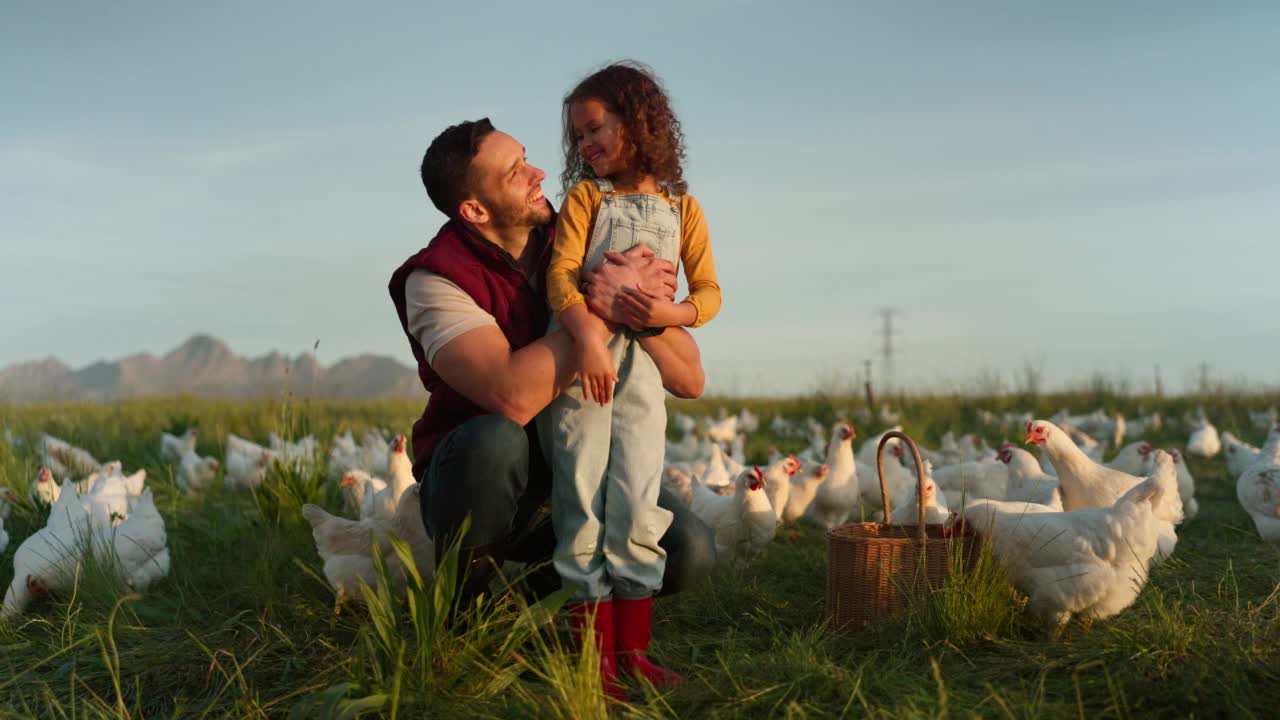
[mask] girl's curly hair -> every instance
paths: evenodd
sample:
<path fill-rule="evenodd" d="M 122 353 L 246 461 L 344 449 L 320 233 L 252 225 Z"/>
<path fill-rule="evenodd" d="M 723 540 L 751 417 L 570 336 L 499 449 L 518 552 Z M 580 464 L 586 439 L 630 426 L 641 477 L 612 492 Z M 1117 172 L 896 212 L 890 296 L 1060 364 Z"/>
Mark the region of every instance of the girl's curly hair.
<path fill-rule="evenodd" d="M 651 68 L 637 61 L 625 61 L 611 64 L 585 78 L 563 99 L 563 147 L 565 155 L 564 169 L 561 174 L 562 194 L 582 180 L 595 178 L 595 174 L 581 156 L 570 113 L 574 103 L 591 99 L 599 100 L 611 111 L 619 116 L 626 131 L 626 139 L 638 170 L 655 178 L 658 184 L 673 194 L 686 194 L 688 189 L 682 166 L 685 156 L 684 137 L 680 123 L 673 111 L 666 93 Z"/>

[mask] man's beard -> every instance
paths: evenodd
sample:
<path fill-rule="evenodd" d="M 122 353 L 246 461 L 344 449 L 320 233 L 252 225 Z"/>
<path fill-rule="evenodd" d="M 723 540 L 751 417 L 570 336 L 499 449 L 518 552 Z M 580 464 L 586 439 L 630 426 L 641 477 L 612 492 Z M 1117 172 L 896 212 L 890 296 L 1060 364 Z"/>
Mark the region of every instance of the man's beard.
<path fill-rule="evenodd" d="M 526 203 L 506 206 L 494 205 L 491 210 L 493 217 L 493 226 L 501 228 L 524 227 L 538 227 L 551 221 L 552 214 L 548 206 L 544 203 L 540 208 L 535 208 Z"/>

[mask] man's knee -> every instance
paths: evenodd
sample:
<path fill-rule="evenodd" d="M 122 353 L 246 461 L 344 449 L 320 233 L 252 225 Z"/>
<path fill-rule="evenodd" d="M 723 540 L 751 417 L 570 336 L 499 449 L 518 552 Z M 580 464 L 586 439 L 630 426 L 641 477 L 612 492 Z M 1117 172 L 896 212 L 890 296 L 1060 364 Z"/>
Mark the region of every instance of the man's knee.
<path fill-rule="evenodd" d="M 486 415 L 471 418 L 445 436 L 433 453 L 428 474 L 431 483 L 441 482 L 483 494 L 490 488 L 527 476 L 529 461 L 529 446 L 527 436 L 523 428 L 504 416 Z"/>
<path fill-rule="evenodd" d="M 429 495 L 425 515 L 431 533 L 450 532 L 467 516 L 471 516 L 472 537 L 480 543 L 497 541 L 509 526 L 517 511 L 517 500 L 524 494 L 529 474 L 529 447 L 527 435 L 522 427 L 504 416 L 486 415 L 472 418 L 450 432 L 434 450 L 426 477 L 424 499 Z"/>
<path fill-rule="evenodd" d="M 679 592 L 689 588 L 708 577 L 714 569 L 716 562 L 716 552 L 713 531 L 685 506 L 670 492 L 664 488 L 659 495 L 659 506 L 671 511 L 673 515 L 672 523 L 658 544 L 667 552 L 666 566 L 661 594 L 665 595 Z"/>

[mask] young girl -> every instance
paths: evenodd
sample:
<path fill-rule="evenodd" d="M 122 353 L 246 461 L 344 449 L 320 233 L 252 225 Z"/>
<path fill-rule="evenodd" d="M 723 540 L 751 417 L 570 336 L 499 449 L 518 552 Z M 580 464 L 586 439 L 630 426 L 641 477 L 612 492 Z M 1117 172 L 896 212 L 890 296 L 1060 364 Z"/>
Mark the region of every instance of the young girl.
<path fill-rule="evenodd" d="M 682 172 L 683 134 L 665 93 L 649 69 L 635 62 L 610 65 L 586 78 L 564 99 L 565 200 L 559 216 L 546 290 L 555 321 L 573 336 L 579 353 L 582 380 L 560 396 L 539 418 L 550 452 L 553 475 L 553 518 L 558 541 L 555 565 L 567 587 L 575 589 L 571 615 L 578 630 L 593 624 L 601 650 L 604 688 L 617 695 L 616 669 L 642 675 L 659 687 L 678 683 L 680 675 L 652 664 L 647 657 L 652 597 L 660 588 L 666 557 L 658 542 L 671 523 L 671 513 L 657 506 L 665 447 L 665 393 L 659 372 L 637 339 L 672 326 L 699 327 L 719 311 L 721 300 L 706 225 L 699 205 L 688 193 Z M 616 311 L 628 327 L 613 330 L 587 309 L 579 285 L 583 270 L 601 261 L 606 251 L 622 252 L 640 243 L 649 246 L 659 258 L 683 264 L 690 295 L 679 303 L 633 291 L 620 297 Z"/>

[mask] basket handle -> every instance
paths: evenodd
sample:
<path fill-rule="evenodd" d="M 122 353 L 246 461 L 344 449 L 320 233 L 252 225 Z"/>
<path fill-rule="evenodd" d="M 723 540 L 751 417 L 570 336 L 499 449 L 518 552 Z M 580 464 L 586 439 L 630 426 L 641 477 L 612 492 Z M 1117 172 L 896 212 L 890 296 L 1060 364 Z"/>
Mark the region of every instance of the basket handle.
<path fill-rule="evenodd" d="M 889 431 L 881 438 L 877 450 L 877 468 L 884 511 L 884 520 L 887 525 L 891 523 L 891 510 L 885 477 L 884 462 L 884 450 L 890 440 L 896 438 L 904 442 L 911 451 L 916 466 L 918 485 L 917 499 L 918 503 L 918 539 L 923 543 L 926 539 L 924 500 L 924 479 L 925 473 L 923 460 L 916 444 L 911 438 L 901 431 Z"/>

